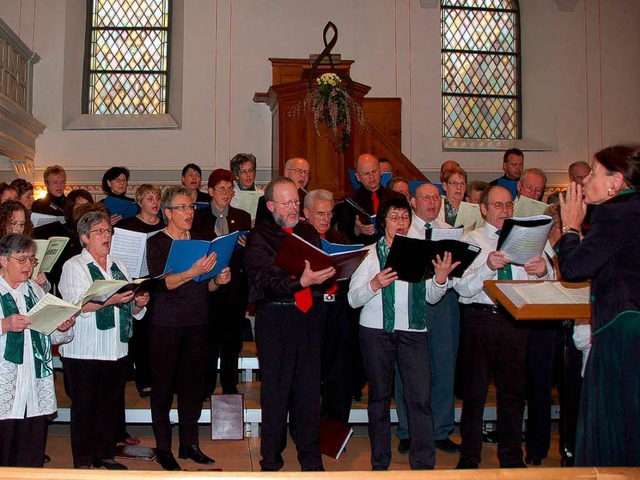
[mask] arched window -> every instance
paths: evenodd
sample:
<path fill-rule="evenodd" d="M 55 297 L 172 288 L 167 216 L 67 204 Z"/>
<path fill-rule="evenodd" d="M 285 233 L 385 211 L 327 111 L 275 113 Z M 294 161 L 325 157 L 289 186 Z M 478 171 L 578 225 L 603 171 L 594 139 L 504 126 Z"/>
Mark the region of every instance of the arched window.
<path fill-rule="evenodd" d="M 443 119 L 443 137 L 450 138 L 514 140 L 521 137 L 520 43 L 519 20 L 519 10 L 517 0 L 441 0 L 442 84 Z"/>
<path fill-rule="evenodd" d="M 83 112 L 94 115 L 131 114 L 161 115 L 167 113 L 169 93 L 169 71 L 171 0 L 87 0 L 87 25 L 83 85 Z"/>

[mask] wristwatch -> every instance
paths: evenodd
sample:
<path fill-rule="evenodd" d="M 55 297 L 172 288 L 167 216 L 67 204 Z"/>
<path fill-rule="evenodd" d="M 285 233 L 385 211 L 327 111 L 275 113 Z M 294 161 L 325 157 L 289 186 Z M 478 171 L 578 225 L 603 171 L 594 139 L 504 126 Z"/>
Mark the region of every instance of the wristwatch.
<path fill-rule="evenodd" d="M 570 233 L 574 233 L 578 235 L 581 235 L 581 232 L 577 228 L 569 226 L 565 226 L 562 228 L 562 232 L 563 234 Z"/>

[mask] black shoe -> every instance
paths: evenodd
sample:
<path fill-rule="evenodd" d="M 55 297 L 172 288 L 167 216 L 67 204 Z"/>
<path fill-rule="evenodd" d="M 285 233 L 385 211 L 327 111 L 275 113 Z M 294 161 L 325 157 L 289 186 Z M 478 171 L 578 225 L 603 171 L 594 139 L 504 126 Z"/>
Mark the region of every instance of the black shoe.
<path fill-rule="evenodd" d="M 451 440 L 449 437 L 439 440 L 435 440 L 435 445 L 438 449 L 448 453 L 455 453 L 459 451 L 459 445 Z"/>
<path fill-rule="evenodd" d="M 182 469 L 176 460 L 174 456 L 171 451 L 157 449 L 156 454 L 156 460 L 161 466 L 164 470 L 171 471 L 181 471 Z"/>
<path fill-rule="evenodd" d="M 479 468 L 478 464 L 465 459 L 461 458 L 458 463 L 456 467 L 456 469 L 477 469 Z"/>
<path fill-rule="evenodd" d="M 280 468 L 270 467 L 261 467 L 261 471 L 264 472 L 276 472 L 280 470 L 281 470 L 281 466 Z"/>
<path fill-rule="evenodd" d="M 374 466 L 373 468 L 372 466 L 372 471 L 387 471 L 388 469 L 388 467 L 378 466 Z"/>
<path fill-rule="evenodd" d="M 526 464 L 537 466 L 541 465 L 542 459 L 540 456 L 534 455 L 526 455 L 525 460 Z"/>
<path fill-rule="evenodd" d="M 44 455 L 44 463 L 50 463 L 51 461 L 51 457 L 49 455 L 45 454 Z"/>
<path fill-rule="evenodd" d="M 521 460 L 515 463 L 504 464 L 500 464 L 500 468 L 527 468 L 527 466 L 524 461 Z"/>
<path fill-rule="evenodd" d="M 324 467 L 321 465 L 311 468 L 302 468 L 302 471 L 325 471 Z"/>
<path fill-rule="evenodd" d="M 141 398 L 146 398 L 151 396 L 151 387 L 144 387 L 143 389 L 139 390 L 139 394 Z"/>
<path fill-rule="evenodd" d="M 400 439 L 398 446 L 398 452 L 404 455 L 408 455 L 410 451 L 411 441 L 410 439 Z"/>
<path fill-rule="evenodd" d="M 179 448 L 179 458 L 184 459 L 190 459 L 197 463 L 205 465 L 215 464 L 215 460 L 209 457 L 203 453 L 200 449 L 198 445 L 181 445 Z"/>
<path fill-rule="evenodd" d="M 99 460 L 94 460 L 92 463 L 94 468 L 99 468 L 103 467 L 109 470 L 128 470 L 128 467 L 112 459 L 103 459 Z"/>

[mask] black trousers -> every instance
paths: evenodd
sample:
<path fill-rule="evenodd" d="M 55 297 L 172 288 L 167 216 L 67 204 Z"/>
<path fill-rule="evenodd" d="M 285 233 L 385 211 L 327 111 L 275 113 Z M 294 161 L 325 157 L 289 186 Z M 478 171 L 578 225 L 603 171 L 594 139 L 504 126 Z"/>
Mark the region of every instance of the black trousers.
<path fill-rule="evenodd" d="M 389 334 L 380 329 L 360 327 L 360 339 L 365 369 L 369 383 L 368 414 L 369 435 L 371 446 L 371 463 L 373 468 L 388 468 L 391 458 L 390 405 L 393 382 L 394 367 L 397 363 L 404 390 L 404 398 L 407 410 L 409 433 L 411 440 L 409 459 L 411 469 L 432 469 L 435 464 L 435 448 L 430 394 L 431 382 L 431 370 L 428 337 L 427 332 L 417 332 L 395 331 Z"/>
<path fill-rule="evenodd" d="M 21 419 L 12 419 L 0 420 L 0 466 L 7 467 L 30 467 L 35 468 L 42 467 L 44 462 L 45 447 L 47 430 L 47 415 L 39 416 Z"/>
<path fill-rule="evenodd" d="M 120 425 L 126 376 L 128 365 L 125 357 L 116 361 L 88 360 L 69 358 L 63 358 L 64 374 L 67 379 L 72 402 L 70 411 L 71 415 L 70 424 L 71 443 L 74 467 L 90 466 L 94 460 L 109 459 L 114 458 L 118 429 Z"/>
<path fill-rule="evenodd" d="M 284 464 L 282 453 L 286 446 L 287 413 L 289 408 L 297 426 L 297 442 L 298 460 L 303 470 L 309 470 L 323 465 L 319 446 L 320 389 L 321 366 L 321 324 L 324 311 L 323 302 L 315 300 L 312 307 L 306 314 L 299 311 L 294 304 L 283 305 L 272 303 L 259 306 L 256 317 L 256 337 L 262 381 L 261 386 L 262 427 L 261 438 L 261 468 L 280 469 Z"/>
<path fill-rule="evenodd" d="M 151 369 L 150 364 L 149 339 L 150 315 L 147 313 L 142 319 L 133 321 L 133 335 L 129 342 L 129 356 L 133 364 L 134 370 L 134 377 L 137 390 L 140 392 L 144 389 L 151 386 Z"/>
<path fill-rule="evenodd" d="M 150 345 L 152 376 L 151 408 L 153 427 L 157 449 L 171 451 L 171 433 L 170 410 L 172 406 L 174 393 L 178 396 L 179 438 L 180 445 L 198 445 L 198 422 L 202 410 L 207 349 L 207 326 L 169 327 L 152 325 L 150 329 Z"/>
<path fill-rule="evenodd" d="M 352 400 L 353 390 L 352 356 L 350 349 L 350 328 L 347 301 L 345 297 L 334 302 L 325 302 L 326 313 L 323 324 L 322 337 L 322 400 L 321 411 L 323 415 L 348 424 Z"/>
<path fill-rule="evenodd" d="M 238 375 L 238 361 L 243 345 L 243 334 L 246 306 L 246 300 L 232 303 L 225 292 L 215 292 L 210 295 L 211 301 L 210 316 L 208 330 L 209 345 L 205 389 L 205 395 L 211 395 L 215 391 L 218 370 L 223 393 L 237 393 Z M 220 369 L 216 368 L 220 359 Z"/>
<path fill-rule="evenodd" d="M 483 417 L 484 406 L 492 374 L 494 375 L 497 392 L 497 412 L 498 458 L 501 466 L 514 464 L 522 461 L 521 438 L 525 399 L 525 371 L 526 355 L 529 332 L 526 327 L 521 327 L 503 310 L 492 310 L 479 304 L 463 305 L 464 327 L 462 331 L 461 346 L 465 353 L 465 363 L 463 373 L 463 403 L 460 430 L 462 438 L 460 453 L 462 459 L 478 464 L 481 460 Z"/>

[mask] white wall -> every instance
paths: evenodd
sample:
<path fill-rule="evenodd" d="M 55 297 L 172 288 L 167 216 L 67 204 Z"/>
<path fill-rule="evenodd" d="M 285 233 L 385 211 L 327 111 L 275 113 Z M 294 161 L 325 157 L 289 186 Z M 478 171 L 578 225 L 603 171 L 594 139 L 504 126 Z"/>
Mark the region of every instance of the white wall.
<path fill-rule="evenodd" d="M 63 130 L 63 70 L 65 55 L 65 36 L 83 42 L 82 22 L 65 25 L 67 3 L 85 0 L 3 0 L 0 4 L 0 17 L 43 58 L 35 67 L 34 115 L 48 127 L 37 143 L 36 182 L 45 166 L 57 162 L 69 168 L 71 181 L 83 182 L 99 178 L 107 165 L 124 164 L 133 169 L 133 180 L 169 180 L 186 162 L 198 162 L 206 171 L 228 165 L 228 159 L 236 152 L 253 152 L 258 158 L 261 178 L 266 181 L 271 149 L 271 119 L 267 106 L 251 102 L 254 92 L 268 89 L 272 71 L 267 57 L 302 57 L 322 51 L 322 27 L 330 19 L 340 28 L 336 52 L 354 61 L 352 78 L 373 87 L 369 96 L 401 96 L 403 104 L 403 150 L 426 174 L 437 170 L 444 159 L 455 158 L 476 178 L 492 179 L 500 169 L 500 151 L 444 151 L 441 136 L 440 59 L 439 44 L 440 14 L 437 8 L 421 8 L 419 0 L 188 0 L 184 2 L 184 78 L 182 122 L 180 130 L 107 131 Z M 558 12 L 555 0 L 521 0 L 523 71 L 523 136 L 547 146 L 547 150 L 526 152 L 526 164 L 549 171 L 553 184 L 565 182 L 566 165 L 576 160 L 587 160 L 597 149 L 615 142 L 640 141 L 640 61 L 640 36 L 636 30 L 640 20 L 640 3 L 636 0 L 579 0 L 573 12 Z"/>

